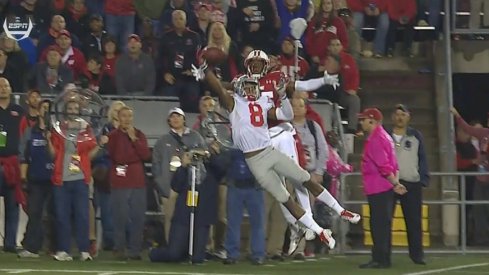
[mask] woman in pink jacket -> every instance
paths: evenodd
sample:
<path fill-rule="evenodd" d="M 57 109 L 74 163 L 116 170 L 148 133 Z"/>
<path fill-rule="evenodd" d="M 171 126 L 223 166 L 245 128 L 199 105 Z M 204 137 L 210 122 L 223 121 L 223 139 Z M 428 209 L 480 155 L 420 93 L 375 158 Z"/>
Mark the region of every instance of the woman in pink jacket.
<path fill-rule="evenodd" d="M 372 253 L 372 260 L 365 264 L 358 266 L 361 268 L 389 268 L 391 265 L 390 253 L 391 255 L 391 233 L 393 210 L 393 200 L 394 196 L 393 192 L 400 194 L 406 193 L 406 187 L 399 183 L 398 174 L 399 168 L 394 148 L 394 144 L 392 139 L 382 126 L 383 115 L 377 108 L 368 108 L 358 115 L 359 121 L 363 131 L 368 135 L 364 148 L 361 164 L 362 179 L 364 190 L 368 200 L 370 212 L 370 225 L 373 242 Z"/>

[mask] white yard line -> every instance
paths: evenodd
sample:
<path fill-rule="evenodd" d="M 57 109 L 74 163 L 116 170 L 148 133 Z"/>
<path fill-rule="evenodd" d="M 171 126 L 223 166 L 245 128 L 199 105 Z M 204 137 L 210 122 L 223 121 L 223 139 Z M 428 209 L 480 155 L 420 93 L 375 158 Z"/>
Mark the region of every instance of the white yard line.
<path fill-rule="evenodd" d="M 244 274 L 239 274 L 231 273 L 233 274 L 221 273 L 212 273 L 190 272 L 163 272 L 141 271 L 129 270 L 113 271 L 91 270 L 55 270 L 51 269 L 47 270 L 39 269 L 0 269 L 1 272 L 5 272 L 9 274 L 21 274 L 33 272 L 38 273 L 74 273 L 78 274 L 81 273 L 103 275 L 130 274 L 141 274 L 164 275 L 246 275 Z"/>
<path fill-rule="evenodd" d="M 419 272 L 407 273 L 403 275 L 417 275 L 432 274 L 444 272 L 448 271 L 457 270 L 475 267 L 488 266 L 489 264 L 489 263 L 481 263 L 477 264 L 463 265 L 446 268 L 437 269 L 424 271 Z"/>

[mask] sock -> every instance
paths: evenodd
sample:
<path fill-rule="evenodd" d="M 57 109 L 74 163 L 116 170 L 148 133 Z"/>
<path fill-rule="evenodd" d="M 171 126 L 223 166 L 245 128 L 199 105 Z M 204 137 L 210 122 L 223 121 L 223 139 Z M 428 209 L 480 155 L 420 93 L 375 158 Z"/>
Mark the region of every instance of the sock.
<path fill-rule="evenodd" d="M 312 215 L 312 212 L 311 203 L 308 190 L 305 187 L 301 186 L 302 187 L 297 187 L 295 188 L 296 196 L 297 200 L 301 206 L 306 212 L 307 214 Z"/>
<path fill-rule="evenodd" d="M 312 91 L 317 89 L 325 85 L 324 79 L 322 76 L 321 78 L 317 78 L 303 81 L 295 81 L 295 90 L 298 91 Z"/>
<path fill-rule="evenodd" d="M 327 205 L 328 206 L 332 209 L 339 215 L 341 215 L 341 213 L 344 209 L 330 193 L 325 189 L 324 189 L 322 193 L 319 194 L 316 198 Z"/>
<path fill-rule="evenodd" d="M 316 223 L 312 217 L 306 213 L 303 216 L 298 219 L 298 221 L 304 225 L 306 227 L 312 230 L 318 235 L 319 235 L 322 233 L 323 229 Z"/>

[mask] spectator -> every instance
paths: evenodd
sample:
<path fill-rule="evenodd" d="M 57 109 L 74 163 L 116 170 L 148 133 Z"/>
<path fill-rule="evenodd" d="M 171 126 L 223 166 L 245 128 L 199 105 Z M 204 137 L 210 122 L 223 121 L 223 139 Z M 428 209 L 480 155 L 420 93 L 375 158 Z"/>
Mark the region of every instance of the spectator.
<path fill-rule="evenodd" d="M 237 39 L 238 33 L 239 16 L 240 12 L 237 9 L 236 4 L 232 5 L 233 0 L 229 1 L 225 0 L 210 0 L 212 6 L 211 17 L 211 22 L 219 22 L 223 23 L 226 27 L 228 34 L 235 40 Z"/>
<path fill-rule="evenodd" d="M 20 132 L 21 136 L 23 136 L 27 128 L 31 128 L 39 122 L 39 115 L 41 99 L 41 93 L 37 90 L 34 89 L 27 91 L 26 97 L 27 113 L 21 118 L 20 125 Z"/>
<path fill-rule="evenodd" d="M 154 21 L 153 21 L 148 18 L 144 18 L 142 24 L 141 29 L 142 51 L 147 54 L 154 60 L 157 58 L 158 54 L 159 41 L 156 37 L 154 31 Z"/>
<path fill-rule="evenodd" d="M 172 30 L 173 28 L 177 28 L 173 19 L 173 15 L 174 11 L 178 10 L 183 11 L 186 15 L 186 19 L 185 24 L 192 22 L 194 22 L 194 14 L 193 10 L 188 3 L 188 1 L 182 0 L 171 0 L 166 2 L 167 3 L 161 15 L 160 20 L 161 28 L 163 31 L 163 33 Z"/>
<path fill-rule="evenodd" d="M 51 45 L 55 44 L 56 40 L 62 31 L 66 30 L 66 25 L 65 18 L 60 15 L 54 15 L 51 20 L 51 24 L 49 30 L 45 33 L 41 34 L 37 47 L 38 54 L 42 54 L 47 47 Z M 73 47 L 78 47 L 80 44 L 78 37 L 70 35 L 71 40 Z"/>
<path fill-rule="evenodd" d="M 398 177 L 399 173 L 399 169 L 392 139 L 382 126 L 383 115 L 377 108 L 368 108 L 359 114 L 360 124 L 363 130 L 369 135 L 366 141 L 362 157 L 361 167 L 363 187 L 368 200 L 370 216 L 370 228 L 373 240 L 372 255 L 372 260 L 359 266 L 361 268 L 389 268 L 391 265 L 391 232 L 394 203 L 394 192 L 402 196 L 406 191 L 405 186 L 400 183 Z"/>
<path fill-rule="evenodd" d="M 466 133 L 461 127 L 456 127 L 456 143 L 457 171 L 466 172 L 474 172 L 478 171 L 480 160 L 480 152 L 479 147 L 473 144 L 471 136 Z M 466 205 L 466 216 L 467 218 L 466 223 L 467 233 L 466 231 L 467 242 L 471 244 L 478 240 L 474 236 L 473 224 L 476 218 L 473 214 L 472 205 Z M 465 199 L 471 202 L 474 198 L 474 187 L 476 183 L 476 176 L 465 176 L 466 193 Z"/>
<path fill-rule="evenodd" d="M 238 74 L 237 66 L 235 58 L 237 54 L 237 48 L 236 44 L 232 41 L 226 30 L 225 26 L 220 22 L 213 22 L 210 26 L 209 33 L 207 48 L 214 47 L 220 49 L 226 54 L 227 58 L 224 62 L 214 67 L 215 72 L 219 79 L 226 82 L 231 82 Z"/>
<path fill-rule="evenodd" d="M 107 136 L 100 137 L 100 145 L 98 145 L 93 135 L 92 131 L 83 119 L 80 119 L 80 102 L 75 98 L 70 96 L 64 106 L 65 120 L 60 122 L 60 127 L 63 134 L 67 136 L 74 135 L 76 139 L 75 142 L 66 139 L 59 133 L 53 130 L 47 135 L 49 150 L 54 159 L 54 167 L 52 181 L 54 186 L 53 191 L 56 221 L 57 235 L 57 251 L 53 258 L 58 261 L 72 261 L 73 259 L 69 254 L 71 246 L 71 221 L 73 216 L 76 229 L 76 239 L 81 261 L 93 260 L 89 253 L 89 189 L 88 185 L 91 180 L 91 173 L 90 160 L 108 140 Z"/>
<path fill-rule="evenodd" d="M 48 129 L 46 123 L 46 118 L 50 102 L 44 99 L 41 103 L 39 94 L 31 91 L 31 95 L 37 95 L 39 99 L 36 107 L 39 111 L 39 115 L 35 117 L 36 121 L 34 125 L 29 125 L 26 129 L 20 143 L 19 152 L 19 157 L 21 165 L 21 179 L 23 184 L 27 184 L 28 196 L 27 208 L 28 220 L 27 226 L 23 242 L 23 250 L 18 253 L 19 258 L 39 258 L 39 253 L 42 247 L 44 235 L 43 221 L 43 214 L 46 207 L 50 222 L 54 222 L 53 218 L 52 185 L 51 181 L 53 165 L 52 157 L 49 155 L 45 133 Z"/>
<path fill-rule="evenodd" d="M 78 80 L 79 76 L 83 74 L 86 68 L 86 61 L 84 56 L 82 52 L 77 48 L 72 46 L 72 38 L 71 34 L 66 30 L 61 31 L 56 39 L 56 44 L 59 48 L 61 52 L 61 62 L 65 65 L 72 70 L 75 81 Z M 45 61 L 47 53 L 47 51 L 43 51 L 41 58 L 41 61 Z"/>
<path fill-rule="evenodd" d="M 202 124 L 203 120 L 207 118 L 209 114 L 209 112 L 213 112 L 215 110 L 216 106 L 216 101 L 210 96 L 202 96 L 200 100 L 199 107 L 200 113 L 197 117 L 197 119 L 192 127 L 193 130 L 197 131 L 205 138 L 206 136 L 204 132 L 200 130 L 202 130 Z"/>
<path fill-rule="evenodd" d="M 61 63 L 61 51 L 58 46 L 52 45 L 46 51 L 46 62 L 42 62 L 35 65 L 31 71 L 28 80 L 29 88 L 37 88 L 42 93 L 60 93 L 67 84 L 73 82 L 73 73 L 68 67 Z"/>
<path fill-rule="evenodd" d="M 86 5 L 88 9 L 90 14 L 103 14 L 104 12 L 104 4 L 105 0 L 86 0 Z"/>
<path fill-rule="evenodd" d="M 395 108 L 392 118 L 394 126 L 390 133 L 395 143 L 396 156 L 399 161 L 399 181 L 407 188 L 407 193 L 403 195 L 396 194 L 394 200 L 394 204 L 400 201 L 407 230 L 409 249 L 409 255 L 412 261 L 416 264 L 425 265 L 423 248 L 422 243 L 422 187 L 427 187 L 429 183 L 429 171 L 426 156 L 425 147 L 422 134 L 416 129 L 409 127 L 411 114 L 405 105 L 397 104 Z"/>
<path fill-rule="evenodd" d="M 306 92 L 300 92 L 296 91 L 294 94 L 294 97 L 301 98 L 305 101 L 306 105 L 306 118 L 315 122 L 321 127 L 323 134 L 326 134 L 326 129 L 324 125 L 324 122 L 320 114 L 316 112 L 310 103 L 309 99 L 311 95 L 310 93 Z"/>
<path fill-rule="evenodd" d="M 348 109 L 348 124 L 347 132 L 355 134 L 357 133 L 358 120 L 357 115 L 359 113 L 361 104 L 359 96 L 357 95 L 360 82 L 359 70 L 355 60 L 351 55 L 343 51 L 343 47 L 340 40 L 336 38 L 331 40 L 328 48 L 331 54 L 335 59 L 335 61 L 339 60 L 339 73 L 341 77 L 340 87 L 337 91 L 339 92 L 339 104 Z"/>
<path fill-rule="evenodd" d="M 7 54 L 4 50 L 0 49 L 0 77 L 4 78 L 12 82 L 12 88 L 13 92 L 18 93 L 22 93 L 23 91 L 23 71 L 21 70 L 17 70 L 17 69 L 13 63 L 8 61 L 9 58 Z"/>
<path fill-rule="evenodd" d="M 79 79 L 81 87 L 85 89 L 89 89 L 100 94 L 106 95 L 107 94 L 111 94 L 116 90 L 113 80 L 108 74 L 108 73 L 103 71 L 103 60 L 101 56 L 93 56 L 88 59 L 86 70 L 83 75 Z"/>
<path fill-rule="evenodd" d="M 3 251 L 11 253 L 16 253 L 16 239 L 19 220 L 19 203 L 25 206 L 25 199 L 21 190 L 20 164 L 18 159 L 20 135 L 20 122 L 24 112 L 20 106 L 11 101 L 11 88 L 8 80 L 4 78 L 0 78 L 0 124 L 2 128 L 0 134 L 0 164 L 1 168 L 0 183 L 0 195 L 4 197 L 4 218 L 5 216 L 4 228 Z"/>
<path fill-rule="evenodd" d="M 392 58 L 395 48 L 395 44 L 398 30 L 399 26 L 403 26 L 403 40 L 404 46 L 403 50 L 406 56 L 414 57 L 414 53 L 412 51 L 412 44 L 414 37 L 414 27 L 416 16 L 416 4 L 415 0 L 392 0 L 388 2 L 388 13 L 390 21 L 389 25 L 389 29 L 387 37 L 387 56 Z"/>
<path fill-rule="evenodd" d="M 111 163 L 106 147 L 92 162 L 92 175 L 94 182 L 94 190 L 95 192 L 94 197 L 95 207 L 100 209 L 100 218 L 102 225 L 102 244 L 103 250 L 112 251 L 114 246 L 114 226 L 110 201 L 111 195 L 111 187 L 109 179 L 109 172 Z M 118 111 L 125 105 L 122 101 L 113 101 L 108 111 L 108 123 L 103 127 L 102 135 L 108 135 L 113 130 L 119 127 Z"/>
<path fill-rule="evenodd" d="M 15 72 L 13 75 L 9 75 L 11 84 L 14 92 L 16 93 L 20 93 L 24 92 L 24 86 L 25 78 L 28 73 L 29 67 L 27 57 L 21 48 L 18 41 L 8 37 L 5 32 L 0 35 L 0 48 L 7 56 L 7 60 L 8 74 Z M 29 38 L 27 38 L 20 41 L 29 40 Z"/>
<path fill-rule="evenodd" d="M 277 0 L 276 3 L 277 13 L 280 20 L 280 26 L 278 38 L 276 45 L 281 45 L 285 38 L 291 35 L 290 25 L 290 21 L 296 18 L 302 18 L 306 19 L 307 17 L 310 4 L 309 5 L 309 0 Z"/>
<path fill-rule="evenodd" d="M 431 26 L 435 27 L 435 39 L 438 39 L 438 35 L 441 30 L 441 24 L 440 15 L 444 5 L 442 0 L 417 0 L 417 18 L 419 26 Z M 426 14 L 428 10 L 428 15 Z"/>
<path fill-rule="evenodd" d="M 267 52 L 273 51 L 273 47 L 275 40 L 274 22 L 275 16 L 270 1 L 244 0 L 237 2 L 238 16 L 239 19 L 238 24 L 238 29 L 241 33 L 242 37 L 241 43 L 252 45 L 255 48 L 257 48 Z"/>
<path fill-rule="evenodd" d="M 328 189 L 330 193 L 331 193 L 333 197 L 338 198 L 338 193 L 340 181 L 340 177 L 342 173 L 348 173 L 353 171 L 353 166 L 349 164 L 343 162 L 337 151 L 339 143 L 338 139 L 336 135 L 333 131 L 328 131 L 326 134 L 326 139 L 328 147 L 328 159 L 326 163 L 326 171 L 331 178 Z"/>
<path fill-rule="evenodd" d="M 118 57 L 117 52 L 117 45 L 115 39 L 109 36 L 103 42 L 104 57 L 103 60 L 103 72 L 107 74 L 111 79 L 113 83 L 114 86 L 115 84 L 115 73 L 117 57 Z M 114 91 L 110 91 L 111 94 L 115 94 L 117 90 L 112 90 Z"/>
<path fill-rule="evenodd" d="M 336 15 L 333 8 L 332 0 L 322 0 L 320 6 L 319 11 L 310 21 L 306 30 L 305 39 L 305 49 L 307 53 L 311 58 L 311 60 L 314 64 L 318 64 L 328 56 L 328 48 L 323 45 L 329 45 L 331 40 L 338 37 L 347 50 L 348 48 L 348 37 L 346 27 L 343 21 L 338 17 Z"/>
<path fill-rule="evenodd" d="M 85 0 L 71 0 L 63 13 L 63 16 L 66 20 L 66 27 L 71 33 L 75 35 L 83 41 L 90 33 L 89 28 L 89 22 L 90 16 L 87 8 L 85 5 Z"/>
<path fill-rule="evenodd" d="M 105 12 L 106 28 L 107 32 L 116 39 L 118 45 L 126 45 L 127 37 L 134 33 L 135 27 L 135 10 L 133 0 L 105 0 L 105 4 L 104 8 Z"/>
<path fill-rule="evenodd" d="M 345 51 L 352 55 L 353 56 L 356 61 L 357 59 L 358 61 L 361 50 L 361 38 L 359 33 L 355 30 L 352 13 L 351 10 L 347 8 L 344 8 L 337 11 L 338 12 L 338 16 L 344 21 L 346 28 L 348 36 L 348 47 Z"/>
<path fill-rule="evenodd" d="M 204 3 L 200 3 L 196 8 L 195 11 L 196 15 L 196 19 L 195 22 L 191 22 L 190 27 L 190 29 L 198 34 L 199 34 L 202 45 L 207 45 L 207 41 L 208 31 L 210 26 L 213 21 L 211 21 L 211 16 L 212 6 L 209 5 Z"/>
<path fill-rule="evenodd" d="M 145 135 L 138 129 L 133 126 L 133 111 L 130 107 L 122 106 L 118 113 L 119 123 L 119 127 L 109 134 L 109 141 L 107 145 L 108 152 L 111 162 L 110 176 L 111 190 L 111 199 L 114 227 L 114 249 L 116 258 L 125 260 L 127 256 L 130 260 L 141 260 L 141 254 L 146 207 L 146 179 L 144 166 L 144 162 L 149 160 L 151 156 Z M 126 257 L 126 237 L 128 241 L 127 247 L 128 251 Z"/>
<path fill-rule="evenodd" d="M 170 96 L 178 96 L 180 100 L 180 106 L 186 112 L 198 113 L 198 103 L 200 95 L 200 90 L 199 85 L 193 76 L 191 70 L 191 65 L 198 63 L 196 59 L 197 53 L 201 47 L 201 42 L 199 36 L 194 32 L 185 28 L 187 20 L 185 12 L 181 10 L 175 10 L 172 14 L 174 29 L 164 34 L 161 39 L 161 46 L 159 51 L 160 55 L 159 62 L 162 66 L 162 74 L 166 85 L 163 87 L 163 94 Z"/>
<path fill-rule="evenodd" d="M 214 147 L 209 160 L 205 162 L 200 161 L 195 161 L 193 156 L 189 152 L 181 151 L 181 167 L 177 168 L 171 182 L 171 188 L 178 194 L 172 219 L 169 242 L 167 248 L 160 248 L 152 249 L 149 254 L 150 261 L 155 262 L 180 262 L 186 260 L 188 256 L 190 225 L 190 218 L 191 208 L 188 203 L 188 195 L 191 189 L 190 174 L 189 169 L 190 165 L 196 165 L 197 169 L 197 178 L 201 180 L 196 182 L 196 192 L 198 192 L 198 200 L 195 209 L 194 239 L 192 256 L 190 259 L 193 264 L 202 264 L 205 259 L 205 248 L 208 242 L 210 225 L 214 223 L 217 217 L 217 202 L 215 198 L 217 194 L 218 185 L 222 177 L 225 173 L 225 163 L 220 154 L 218 147 Z"/>
<path fill-rule="evenodd" d="M 30 36 L 35 39 L 39 39 L 40 35 L 46 32 L 49 28 L 49 23 L 51 19 L 53 10 L 52 9 L 52 1 L 23 0 L 17 5 L 10 4 L 9 13 L 16 16 L 20 18 L 29 18 L 34 26 Z"/>
<path fill-rule="evenodd" d="M 82 50 L 84 54 L 87 58 L 91 56 L 98 55 L 104 55 L 104 50 L 103 46 L 104 42 L 108 37 L 108 34 L 104 30 L 104 24 L 102 16 L 97 14 L 92 14 L 90 17 L 88 22 L 89 32 L 86 37 L 84 37 Z"/>
<path fill-rule="evenodd" d="M 482 128 L 471 126 L 465 122 L 456 109 L 452 107 L 451 111 L 454 115 L 458 127 L 468 134 L 478 139 L 480 148 L 480 156 L 478 160 L 478 172 L 489 172 L 489 161 L 487 155 L 489 152 L 489 128 Z M 474 245 L 489 245 L 489 233 L 488 229 L 489 225 L 489 205 L 474 205 L 473 207 L 474 223 Z M 489 200 L 489 176 L 477 176 L 474 188 L 474 200 Z"/>
<path fill-rule="evenodd" d="M 377 58 L 381 58 L 385 55 L 386 39 L 389 26 L 389 18 L 387 12 L 387 0 L 347 0 L 348 6 L 353 12 L 354 27 L 359 35 L 362 36 L 362 29 L 366 21 L 375 21 L 375 35 L 373 49 L 373 53 L 367 50 L 363 52 L 363 55 L 367 57 L 373 56 Z"/>
<path fill-rule="evenodd" d="M 254 49 L 251 45 L 245 44 L 240 47 L 240 53 L 237 57 L 236 63 L 237 65 L 239 75 L 247 73 L 247 69 L 245 67 L 244 62 L 250 52 L 252 52 Z"/>
<path fill-rule="evenodd" d="M 155 72 L 154 63 L 149 56 L 141 51 L 142 46 L 140 36 L 133 34 L 127 38 L 127 44 L 128 52 L 119 57 L 116 62 L 116 70 L 115 75 L 117 94 L 122 95 L 152 95 L 155 87 Z"/>
<path fill-rule="evenodd" d="M 298 67 L 296 67 L 295 45 L 293 37 L 287 36 L 283 41 L 281 47 L 281 53 L 279 57 L 279 62 L 281 66 L 280 70 L 292 80 L 300 80 L 304 78 L 309 72 L 309 63 L 305 59 L 298 55 Z"/>
<path fill-rule="evenodd" d="M 156 143 L 153 149 L 152 166 L 152 174 L 160 193 L 163 198 L 164 220 L 165 232 L 166 240 L 169 241 L 171 220 L 174 212 L 177 193 L 171 190 L 170 183 L 175 171 L 172 171 L 169 164 L 173 156 L 179 156 L 186 148 L 190 149 L 195 148 L 205 148 L 206 144 L 201 135 L 197 132 L 188 128 L 185 124 L 185 114 L 181 108 L 173 108 L 168 112 L 167 122 L 171 132 L 162 136 Z"/>
<path fill-rule="evenodd" d="M 251 260 L 252 264 L 259 265 L 263 264 L 265 257 L 264 210 L 264 196 L 263 191 L 250 171 L 245 161 L 244 155 L 241 151 L 234 149 L 229 152 L 231 157 L 227 174 L 227 181 L 228 185 L 227 194 L 227 227 L 225 241 L 225 247 L 227 254 L 227 258 L 223 264 L 234 264 L 239 260 L 240 254 L 241 235 L 240 232 L 243 216 L 243 208 L 245 208 L 249 216 L 251 237 Z"/>

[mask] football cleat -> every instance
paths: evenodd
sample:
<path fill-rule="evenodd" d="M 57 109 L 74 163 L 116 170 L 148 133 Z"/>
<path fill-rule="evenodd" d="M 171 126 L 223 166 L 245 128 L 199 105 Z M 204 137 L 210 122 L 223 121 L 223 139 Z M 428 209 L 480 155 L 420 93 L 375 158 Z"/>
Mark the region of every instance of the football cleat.
<path fill-rule="evenodd" d="M 361 217 L 359 214 L 346 210 L 343 210 L 341 213 L 341 218 L 344 220 L 348 221 L 353 224 L 357 224 L 360 221 Z"/>
<path fill-rule="evenodd" d="M 336 242 L 332 236 L 332 231 L 329 229 L 323 229 L 323 230 L 319 236 L 321 241 L 322 242 L 328 245 L 329 249 L 334 249 L 335 245 Z"/>

